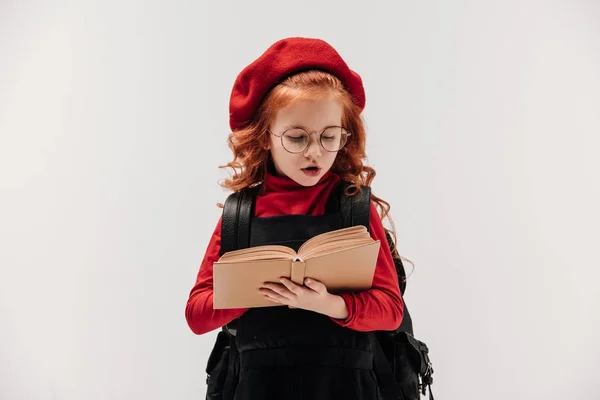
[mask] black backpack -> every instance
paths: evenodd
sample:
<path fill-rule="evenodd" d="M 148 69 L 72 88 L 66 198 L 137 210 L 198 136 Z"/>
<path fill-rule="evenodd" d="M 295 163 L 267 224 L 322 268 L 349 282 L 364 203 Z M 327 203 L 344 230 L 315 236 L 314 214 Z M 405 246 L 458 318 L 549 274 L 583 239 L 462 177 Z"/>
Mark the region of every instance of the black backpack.
<path fill-rule="evenodd" d="M 429 386 L 429 399 L 433 400 L 431 389 L 433 369 L 428 355 L 429 351 L 427 345 L 414 337 L 412 322 L 406 303 L 404 303 L 404 315 L 400 327 L 394 331 L 379 331 L 371 333 L 375 337 L 376 351 L 374 362 L 374 368 L 384 400 L 420 400 L 420 394 L 426 395 Z M 207 363 L 207 400 L 222 400 L 227 389 L 235 386 L 238 370 L 235 341 L 236 329 L 234 320 L 218 333 L 217 340 Z M 221 255 L 227 252 L 248 246 L 250 221 L 253 214 L 255 197 L 259 187 L 252 187 L 231 194 L 224 203 L 221 234 Z M 361 224 L 370 230 L 370 187 L 362 185 L 362 191 L 352 196 L 345 196 L 346 182 L 337 188 L 344 228 Z M 394 258 L 401 293 L 403 296 L 406 288 L 404 265 L 399 258 Z M 391 236 L 387 234 L 388 245 L 394 245 Z"/>

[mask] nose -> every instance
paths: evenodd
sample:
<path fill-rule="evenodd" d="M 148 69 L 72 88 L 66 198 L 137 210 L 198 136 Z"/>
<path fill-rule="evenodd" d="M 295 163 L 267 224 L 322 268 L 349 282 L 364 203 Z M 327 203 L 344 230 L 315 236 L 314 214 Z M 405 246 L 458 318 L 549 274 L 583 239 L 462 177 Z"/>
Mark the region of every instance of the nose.
<path fill-rule="evenodd" d="M 321 146 L 319 140 L 320 139 L 318 135 L 309 135 L 309 142 L 307 147 L 305 150 L 305 157 L 309 158 L 310 157 L 314 159 L 321 156 Z"/>

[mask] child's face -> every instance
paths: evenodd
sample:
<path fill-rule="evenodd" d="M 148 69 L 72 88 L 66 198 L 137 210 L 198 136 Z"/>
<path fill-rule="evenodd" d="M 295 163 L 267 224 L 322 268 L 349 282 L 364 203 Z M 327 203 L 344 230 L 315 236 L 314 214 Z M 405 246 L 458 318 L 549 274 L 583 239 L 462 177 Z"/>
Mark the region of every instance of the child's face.
<path fill-rule="evenodd" d="M 342 105 L 332 97 L 325 96 L 315 99 L 299 100 L 279 110 L 270 126 L 270 150 L 277 173 L 290 178 L 302 186 L 314 186 L 334 163 L 337 153 L 325 150 L 320 144 L 319 135 L 326 127 L 335 126 L 341 126 L 343 111 Z M 311 134 L 308 145 L 304 151 L 296 154 L 288 152 L 283 146 L 281 135 L 291 127 L 301 127 Z M 317 169 L 305 169 L 315 165 Z M 293 137 L 288 139 L 284 139 L 287 144 Z M 328 139 L 324 138 L 324 144 Z"/>

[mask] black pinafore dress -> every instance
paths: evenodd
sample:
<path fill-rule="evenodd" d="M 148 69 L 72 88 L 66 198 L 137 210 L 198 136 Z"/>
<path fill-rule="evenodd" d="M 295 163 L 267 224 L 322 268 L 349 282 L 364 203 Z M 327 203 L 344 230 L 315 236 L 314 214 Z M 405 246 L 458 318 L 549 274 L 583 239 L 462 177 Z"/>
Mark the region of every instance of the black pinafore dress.
<path fill-rule="evenodd" d="M 375 400 L 381 399 L 373 367 L 374 348 L 368 333 L 355 331 L 338 325 L 327 316 L 314 312 L 282 306 L 251 308 L 237 320 L 236 344 L 239 354 L 239 378 L 229 389 L 229 395 L 224 397 L 236 400 Z M 258 218 L 251 218 L 250 235 L 250 246 L 273 244 L 285 245 L 297 250 L 308 239 L 319 234 L 343 227 L 341 215 L 335 201 L 328 201 L 326 214 L 322 216 L 292 215 Z"/>

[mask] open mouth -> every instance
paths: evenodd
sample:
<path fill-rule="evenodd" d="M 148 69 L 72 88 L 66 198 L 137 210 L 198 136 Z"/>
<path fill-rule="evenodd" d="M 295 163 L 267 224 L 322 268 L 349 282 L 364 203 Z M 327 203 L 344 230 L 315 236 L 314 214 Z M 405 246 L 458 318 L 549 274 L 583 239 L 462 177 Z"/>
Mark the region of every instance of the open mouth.
<path fill-rule="evenodd" d="M 306 175 L 313 176 L 318 175 L 321 169 L 322 168 L 320 168 L 316 166 L 310 166 L 312 167 L 304 168 L 302 170 Z"/>

